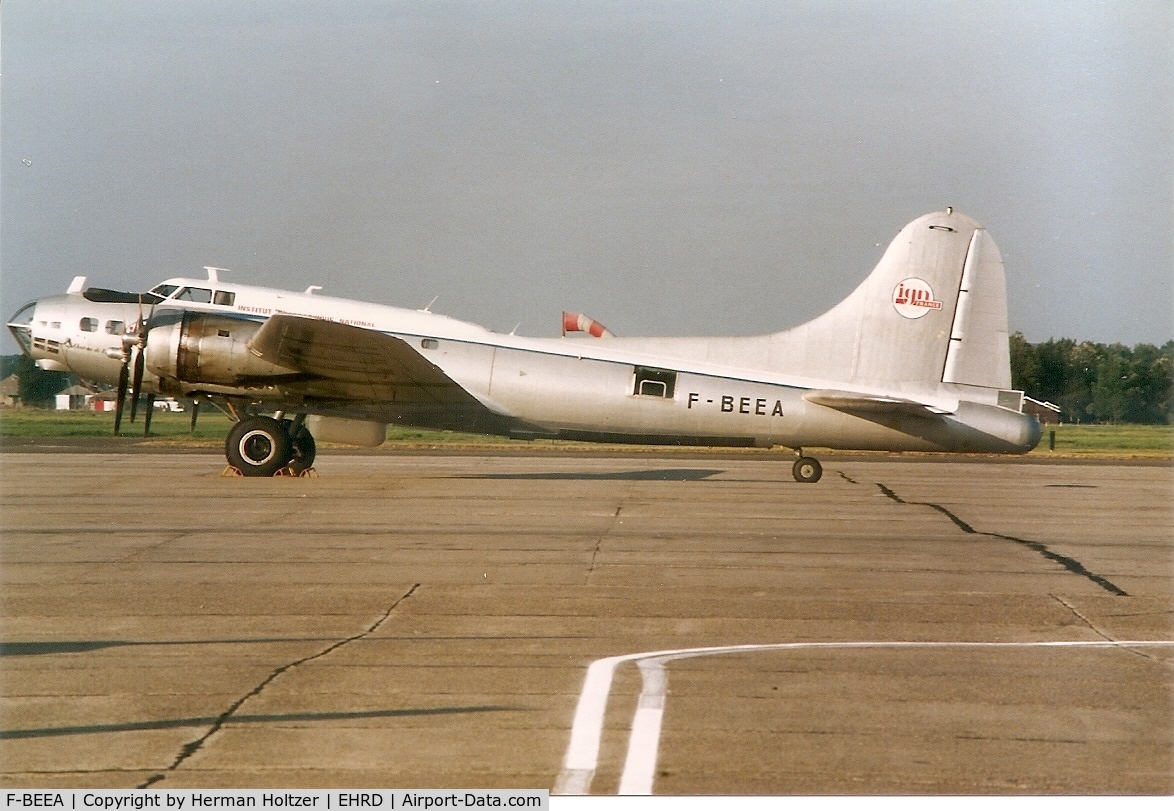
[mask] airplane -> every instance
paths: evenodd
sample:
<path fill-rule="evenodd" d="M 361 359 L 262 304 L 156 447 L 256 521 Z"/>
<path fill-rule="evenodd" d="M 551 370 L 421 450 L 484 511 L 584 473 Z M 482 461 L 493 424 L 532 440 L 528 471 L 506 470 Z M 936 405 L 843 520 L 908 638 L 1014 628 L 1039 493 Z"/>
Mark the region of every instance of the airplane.
<path fill-rule="evenodd" d="M 664 445 L 777 447 L 794 450 L 793 478 L 806 484 L 820 480 L 823 466 L 803 448 L 996 454 L 1029 452 L 1041 439 L 1039 421 L 1022 411 L 1024 393 L 1011 388 L 1004 262 L 994 241 L 979 223 L 949 208 L 917 218 L 899 231 L 870 275 L 844 300 L 810 322 L 772 334 L 732 337 L 617 337 L 589 318 L 564 313 L 563 337 L 543 338 L 503 334 L 446 315 L 320 295 L 318 285 L 299 293 L 228 282 L 219 268 L 206 268 L 206 279 L 172 278 L 141 294 L 92 287 L 78 276 L 65 294 L 39 299 L 18 310 L 7 326 L 39 367 L 118 385 L 114 432 L 118 434 L 128 393 L 133 421 L 140 396 L 158 394 L 212 403 L 233 417 L 224 450 L 229 466 L 244 476 L 303 474 L 312 469 L 318 441 L 373 446 L 383 443 L 389 424 L 507 436 Z"/>

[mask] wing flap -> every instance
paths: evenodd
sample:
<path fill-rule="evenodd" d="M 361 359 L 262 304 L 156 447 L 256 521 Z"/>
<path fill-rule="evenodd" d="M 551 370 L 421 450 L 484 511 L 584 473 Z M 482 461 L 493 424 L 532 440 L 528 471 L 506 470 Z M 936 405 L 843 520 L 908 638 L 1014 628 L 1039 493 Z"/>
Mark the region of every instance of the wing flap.
<path fill-rule="evenodd" d="M 811 403 L 850 413 L 881 414 L 900 414 L 924 417 L 935 417 L 952 412 L 935 406 L 903 398 L 833 390 L 813 390 L 803 395 L 803 399 Z"/>

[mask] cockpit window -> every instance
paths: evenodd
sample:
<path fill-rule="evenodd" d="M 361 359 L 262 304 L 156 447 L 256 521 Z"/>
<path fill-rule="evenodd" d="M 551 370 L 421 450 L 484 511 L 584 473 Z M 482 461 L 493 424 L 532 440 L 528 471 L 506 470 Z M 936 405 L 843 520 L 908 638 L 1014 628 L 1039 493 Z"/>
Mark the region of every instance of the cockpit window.
<path fill-rule="evenodd" d="M 229 306 L 233 305 L 235 300 L 235 293 L 226 291 L 216 291 L 214 295 L 214 299 L 213 303 L 218 305 Z"/>
<path fill-rule="evenodd" d="M 212 299 L 211 290 L 203 288 L 190 287 L 186 287 L 174 296 L 174 300 L 179 301 L 190 301 L 196 303 L 211 303 Z"/>
<path fill-rule="evenodd" d="M 167 298 L 179 288 L 175 285 L 169 284 L 161 284 L 149 291 L 163 298 Z"/>

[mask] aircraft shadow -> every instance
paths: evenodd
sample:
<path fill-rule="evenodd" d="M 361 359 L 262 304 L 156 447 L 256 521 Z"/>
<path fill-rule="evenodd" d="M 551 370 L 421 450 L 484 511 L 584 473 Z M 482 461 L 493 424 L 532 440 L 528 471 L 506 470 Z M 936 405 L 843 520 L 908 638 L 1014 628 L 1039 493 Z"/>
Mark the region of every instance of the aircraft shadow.
<path fill-rule="evenodd" d="M 673 482 L 700 481 L 725 472 L 717 469 L 658 469 L 657 470 L 625 471 L 606 473 L 572 472 L 521 473 L 479 474 L 454 478 L 501 480 L 543 480 L 556 481 L 560 480 L 583 481 L 669 481 Z"/>
<path fill-rule="evenodd" d="M 132 642 L 112 641 L 100 641 L 28 642 L 0 642 L 0 657 L 56 654 L 61 653 L 78 653 L 101 650 L 106 648 L 137 644 Z"/>
<path fill-rule="evenodd" d="M 311 722 L 337 720 L 351 720 L 479 713 L 509 711 L 523 711 L 529 708 L 498 705 L 475 705 L 429 708 L 393 709 L 350 712 L 298 713 L 247 715 L 234 715 L 225 722 L 226 726 L 243 723 Z M 0 739 L 25 739 L 119 732 L 161 730 L 188 727 L 206 727 L 224 720 L 214 716 L 205 716 L 149 721 L 39 728 L 15 730 L 0 730 Z"/>
<path fill-rule="evenodd" d="M 133 640 L 91 640 L 8 642 L 0 641 L 0 657 L 35 656 L 61 654 L 84 653 L 122 647 L 147 647 L 213 645 L 242 645 L 288 643 L 331 642 L 334 638 L 322 637 L 284 637 L 272 638 L 137 641 Z M 488 639 L 519 640 L 585 638 L 572 635 L 502 635 L 478 636 L 440 636 L 384 637 L 383 641 L 402 639 L 413 641 L 432 640 L 460 641 L 467 640 L 483 641 Z"/>

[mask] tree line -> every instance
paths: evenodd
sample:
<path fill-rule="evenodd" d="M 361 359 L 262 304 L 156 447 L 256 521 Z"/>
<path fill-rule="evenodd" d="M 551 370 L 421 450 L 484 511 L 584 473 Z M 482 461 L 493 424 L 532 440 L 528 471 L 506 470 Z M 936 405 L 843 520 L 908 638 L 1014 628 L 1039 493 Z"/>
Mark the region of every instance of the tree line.
<path fill-rule="evenodd" d="M 1106 344 L 1057 339 L 1035 344 L 1028 343 L 1018 331 L 1010 336 L 1012 387 L 1025 391 L 1027 396 L 1060 405 L 1062 422 L 1077 422 L 1164 424 L 1174 422 L 1174 339 L 1159 347 L 1147 343 L 1129 347 L 1120 343 Z"/>

